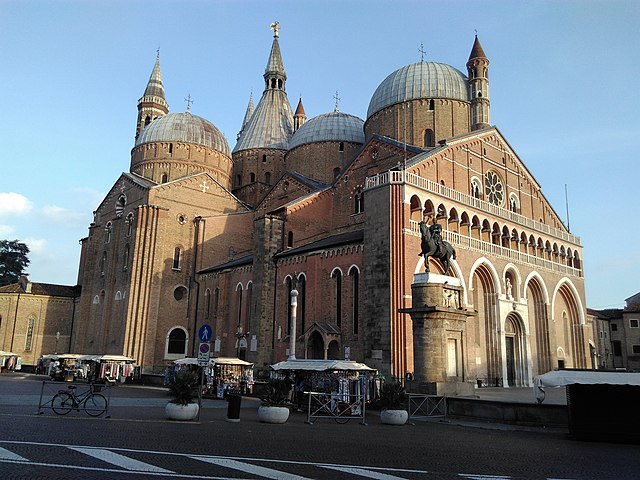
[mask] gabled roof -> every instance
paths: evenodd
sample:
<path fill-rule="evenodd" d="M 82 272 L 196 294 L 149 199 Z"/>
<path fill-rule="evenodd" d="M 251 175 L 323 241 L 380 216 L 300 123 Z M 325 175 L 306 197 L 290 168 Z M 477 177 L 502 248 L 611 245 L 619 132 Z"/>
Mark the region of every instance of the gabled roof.
<path fill-rule="evenodd" d="M 599 310 L 595 309 L 587 308 L 587 314 L 595 316 L 601 319 L 605 320 L 622 319 L 622 309 L 607 309 Z"/>
<path fill-rule="evenodd" d="M 221 264 L 206 268 L 197 272 L 197 274 L 201 274 L 212 273 L 223 270 L 233 268 L 240 266 L 252 264 L 253 262 L 253 254 L 249 254 L 239 258 L 233 259 Z"/>
<path fill-rule="evenodd" d="M 259 210 L 263 204 L 267 202 L 271 193 L 279 188 L 282 183 L 288 178 L 290 178 L 298 182 L 310 190 L 308 193 L 292 200 L 286 204 L 277 207 L 273 210 L 269 211 L 269 213 L 274 213 L 284 208 L 287 208 L 307 198 L 311 195 L 315 195 L 317 192 L 322 191 L 328 188 L 326 184 L 305 176 L 295 171 L 286 171 L 270 189 L 255 210 Z"/>
<path fill-rule="evenodd" d="M 317 250 L 322 250 L 328 248 L 346 244 L 359 243 L 364 240 L 364 230 L 356 230 L 326 237 L 296 248 L 290 248 L 273 256 L 276 258 L 281 258 Z"/>
<path fill-rule="evenodd" d="M 18 282 L 6 286 L 0 287 L 0 293 L 6 293 L 25 294 L 64 297 L 75 298 L 79 296 L 81 291 L 81 287 L 77 285 L 73 286 L 54 284 L 30 282 L 31 290 L 28 294 L 22 283 Z"/>

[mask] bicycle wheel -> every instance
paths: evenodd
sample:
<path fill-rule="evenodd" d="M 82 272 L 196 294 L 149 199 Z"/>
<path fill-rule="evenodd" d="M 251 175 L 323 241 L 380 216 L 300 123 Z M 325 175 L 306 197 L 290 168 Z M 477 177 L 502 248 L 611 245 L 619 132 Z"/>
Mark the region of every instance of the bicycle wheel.
<path fill-rule="evenodd" d="M 51 403 L 52 410 L 59 415 L 65 415 L 69 413 L 73 407 L 74 403 L 73 398 L 71 394 L 64 392 L 62 392 L 55 395 L 52 400 Z"/>
<path fill-rule="evenodd" d="M 336 407 L 334 419 L 338 424 L 343 424 L 347 423 L 350 419 L 351 411 L 350 407 L 347 405 L 338 404 Z"/>
<path fill-rule="evenodd" d="M 103 395 L 99 394 L 90 394 L 84 402 L 83 406 L 85 410 L 88 415 L 96 417 L 101 415 L 105 413 L 107 408 L 107 399 Z"/>

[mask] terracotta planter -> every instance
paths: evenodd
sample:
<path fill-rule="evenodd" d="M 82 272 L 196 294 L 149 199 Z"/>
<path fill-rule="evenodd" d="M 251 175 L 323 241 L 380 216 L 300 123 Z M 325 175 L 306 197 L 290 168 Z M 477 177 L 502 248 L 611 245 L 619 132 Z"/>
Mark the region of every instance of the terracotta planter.
<path fill-rule="evenodd" d="M 380 416 L 381 423 L 391 425 L 403 425 L 407 422 L 408 418 L 408 412 L 405 410 L 390 410 L 389 409 L 381 411 Z"/>
<path fill-rule="evenodd" d="M 289 407 L 264 406 L 260 406 L 258 409 L 258 417 L 261 422 L 268 423 L 280 424 L 286 422 L 289 416 Z"/>
<path fill-rule="evenodd" d="M 181 405 L 172 403 L 168 403 L 165 408 L 165 413 L 167 418 L 173 420 L 186 421 L 195 419 L 198 413 L 199 409 L 199 405 L 196 403 L 192 403 L 185 405 Z"/>

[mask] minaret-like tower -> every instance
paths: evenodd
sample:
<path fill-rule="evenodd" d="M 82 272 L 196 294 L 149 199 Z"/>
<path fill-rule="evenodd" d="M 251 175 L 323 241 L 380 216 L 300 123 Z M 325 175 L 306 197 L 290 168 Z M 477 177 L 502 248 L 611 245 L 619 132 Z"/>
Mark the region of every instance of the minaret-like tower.
<path fill-rule="evenodd" d="M 142 97 L 138 100 L 138 112 L 136 132 L 136 139 L 143 128 L 157 118 L 167 114 L 169 110 L 168 105 L 165 98 L 165 94 L 160 67 L 159 56 L 158 50 L 156 61 L 144 93 Z"/>
<path fill-rule="evenodd" d="M 294 131 L 296 131 L 306 122 L 307 118 L 302 102 L 302 99 L 300 98 L 296 109 L 294 115 Z"/>
<path fill-rule="evenodd" d="M 472 131 L 482 129 L 490 126 L 490 104 L 488 74 L 488 70 L 489 62 L 476 35 L 472 50 L 467 64 L 469 82 L 471 91 L 471 112 L 470 126 Z"/>

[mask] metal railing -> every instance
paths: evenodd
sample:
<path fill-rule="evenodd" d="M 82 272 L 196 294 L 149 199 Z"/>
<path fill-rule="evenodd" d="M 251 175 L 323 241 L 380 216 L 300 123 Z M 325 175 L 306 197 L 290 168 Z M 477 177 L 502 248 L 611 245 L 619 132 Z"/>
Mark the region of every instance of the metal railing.
<path fill-rule="evenodd" d="M 407 394 L 408 398 L 408 406 L 409 420 L 415 419 L 438 418 L 442 418 L 446 421 L 447 415 L 447 403 L 446 396 L 429 395 L 421 394 Z"/>
<path fill-rule="evenodd" d="M 316 420 L 322 418 L 334 419 L 338 423 L 345 423 L 352 419 L 359 419 L 361 424 L 366 425 L 365 419 L 366 409 L 364 399 L 362 395 L 352 394 L 331 394 L 316 392 L 305 392 L 308 396 L 307 423 L 312 424 Z"/>

